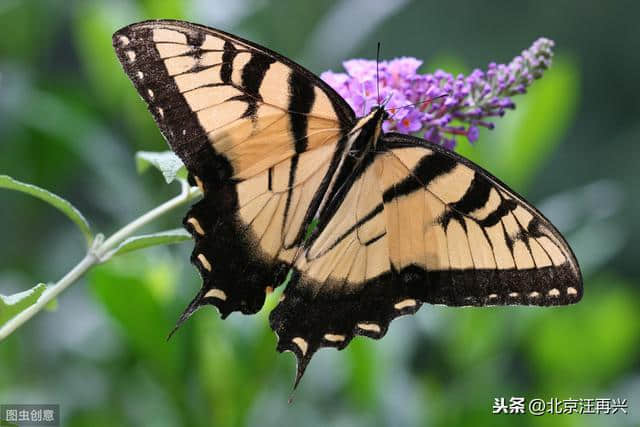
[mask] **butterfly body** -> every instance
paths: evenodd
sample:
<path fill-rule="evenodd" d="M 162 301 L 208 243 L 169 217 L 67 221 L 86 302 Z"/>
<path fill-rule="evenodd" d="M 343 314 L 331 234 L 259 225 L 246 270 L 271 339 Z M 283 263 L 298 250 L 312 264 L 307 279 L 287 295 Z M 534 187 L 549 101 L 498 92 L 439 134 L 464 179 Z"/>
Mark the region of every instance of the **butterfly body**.
<path fill-rule="evenodd" d="M 582 297 L 582 282 L 577 261 L 563 237 L 544 216 L 491 174 L 454 153 L 416 137 L 382 132 L 382 122 L 388 117 L 383 107 L 375 107 L 366 117 L 357 118 L 346 102 L 324 82 L 292 61 L 268 49 L 222 31 L 179 21 L 147 21 L 123 28 L 114 34 L 114 46 L 124 69 L 147 104 L 168 143 L 185 164 L 193 181 L 202 186 L 205 195 L 187 214 L 183 223 L 196 239 L 191 259 L 203 276 L 203 287 L 183 314 L 182 321 L 204 304 L 215 305 L 224 317 L 235 311 L 251 314 L 261 309 L 267 292 L 281 284 L 289 271 L 292 277 L 269 321 L 278 338 L 278 350 L 295 352 L 298 362 L 297 384 L 314 352 L 323 347 L 345 348 L 354 336 L 383 337 L 393 317 L 416 312 L 423 303 L 468 306 L 517 304 L 546 306 L 575 303 Z"/>
<path fill-rule="evenodd" d="M 353 127 L 343 138 L 344 147 L 335 152 L 339 157 L 336 169 L 331 175 L 329 185 L 324 193 L 323 198 L 314 216 L 315 220 L 322 226 L 331 218 L 349 190 L 354 180 L 362 173 L 375 157 L 376 146 L 382 131 L 382 124 L 387 114 L 382 107 L 376 107 L 366 116 L 358 119 Z M 314 233 L 307 242 L 307 246 L 314 240 Z"/>

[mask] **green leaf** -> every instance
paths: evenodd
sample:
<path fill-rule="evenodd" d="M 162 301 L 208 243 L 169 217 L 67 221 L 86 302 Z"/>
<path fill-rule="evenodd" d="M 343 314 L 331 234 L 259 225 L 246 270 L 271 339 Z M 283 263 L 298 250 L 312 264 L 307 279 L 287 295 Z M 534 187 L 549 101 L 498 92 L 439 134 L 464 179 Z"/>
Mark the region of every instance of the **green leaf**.
<path fill-rule="evenodd" d="M 191 234 L 183 229 L 173 229 L 150 234 L 134 236 L 128 238 L 121 243 L 109 256 L 121 254 L 152 246 L 179 243 L 187 240 L 191 240 Z"/>
<path fill-rule="evenodd" d="M 55 298 L 50 301 L 50 302 L 46 304 L 45 309 L 46 310 L 50 312 L 55 312 L 57 311 L 59 306 L 57 298 Z"/>
<path fill-rule="evenodd" d="M 26 291 L 7 296 L 0 294 L 0 326 L 2 326 L 15 316 L 37 302 L 40 297 L 47 287 L 44 283 L 40 283 Z"/>
<path fill-rule="evenodd" d="M 9 176 L 5 175 L 0 175 L 0 188 L 4 188 L 19 191 L 40 199 L 48 203 L 59 210 L 75 223 L 84 235 L 89 245 L 92 243 L 93 237 L 90 227 L 87 221 L 77 208 L 76 208 L 68 201 L 46 190 L 31 184 L 24 183 L 16 180 Z"/>
<path fill-rule="evenodd" d="M 149 166 L 153 166 L 159 170 L 163 175 L 167 183 L 173 182 L 177 177 L 186 178 L 187 174 L 183 162 L 171 151 L 155 152 L 143 151 L 136 152 L 136 163 L 138 172 L 141 173 L 147 170 Z"/>

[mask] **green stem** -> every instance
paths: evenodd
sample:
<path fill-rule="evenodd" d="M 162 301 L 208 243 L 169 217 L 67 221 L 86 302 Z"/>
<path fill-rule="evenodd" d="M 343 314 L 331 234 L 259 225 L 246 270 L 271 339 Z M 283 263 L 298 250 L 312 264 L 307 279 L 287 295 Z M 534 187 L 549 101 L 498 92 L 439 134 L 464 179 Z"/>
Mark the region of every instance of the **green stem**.
<path fill-rule="evenodd" d="M 187 183 L 182 181 L 182 190 L 180 194 L 144 214 L 123 227 L 105 240 L 96 238 L 93 245 L 83 259 L 57 282 L 47 287 L 36 303 L 30 306 L 11 319 L 0 328 L 0 342 L 39 312 L 50 302 L 69 286 L 75 282 L 94 266 L 109 259 L 114 249 L 138 229 L 177 207 L 202 194 L 198 188 L 190 188 Z"/>

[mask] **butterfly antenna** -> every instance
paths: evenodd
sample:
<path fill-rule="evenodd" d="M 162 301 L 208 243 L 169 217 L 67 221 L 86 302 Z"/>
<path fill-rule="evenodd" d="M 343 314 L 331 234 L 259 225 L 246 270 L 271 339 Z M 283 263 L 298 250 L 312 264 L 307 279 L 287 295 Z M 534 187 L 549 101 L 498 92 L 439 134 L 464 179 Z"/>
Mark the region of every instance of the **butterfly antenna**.
<path fill-rule="evenodd" d="M 451 94 L 446 93 L 438 96 L 414 103 L 388 109 L 387 110 L 387 111 L 392 109 L 395 110 L 393 114 L 395 115 L 399 109 L 407 108 L 419 105 L 432 102 L 434 100 L 445 97 L 449 96 Z"/>
<path fill-rule="evenodd" d="M 379 78 L 379 66 L 380 50 L 381 44 L 378 40 L 377 46 L 376 61 L 376 74 L 377 94 L 377 103 L 379 107 L 380 103 L 380 99 Z"/>

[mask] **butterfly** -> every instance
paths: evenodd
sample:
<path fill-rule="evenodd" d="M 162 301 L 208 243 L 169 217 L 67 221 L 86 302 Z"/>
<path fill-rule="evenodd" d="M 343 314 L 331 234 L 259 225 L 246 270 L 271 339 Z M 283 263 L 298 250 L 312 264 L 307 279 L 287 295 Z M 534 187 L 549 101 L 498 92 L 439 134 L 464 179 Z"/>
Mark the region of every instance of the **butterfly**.
<path fill-rule="evenodd" d="M 191 260 L 202 276 L 203 286 L 179 319 L 179 324 L 200 307 L 209 304 L 217 307 L 223 319 L 236 310 L 248 315 L 261 310 L 267 294 L 291 277 L 268 321 L 278 337 L 277 351 L 292 351 L 297 359 L 296 387 L 314 353 L 322 347 L 345 348 L 356 335 L 382 338 L 394 317 L 415 313 L 423 303 L 457 306 L 530 305 L 543 306 L 572 304 L 584 295 L 580 270 L 571 248 L 553 225 L 535 208 L 484 169 L 448 150 L 417 137 L 381 131 L 387 113 L 381 105 L 359 118 L 343 98 L 317 76 L 291 60 L 257 44 L 219 30 L 182 21 L 160 20 L 131 24 L 114 33 L 113 44 L 123 68 L 146 103 L 168 144 L 186 165 L 191 183 L 201 187 L 204 197 L 187 212 L 183 224 L 196 240 Z"/>

